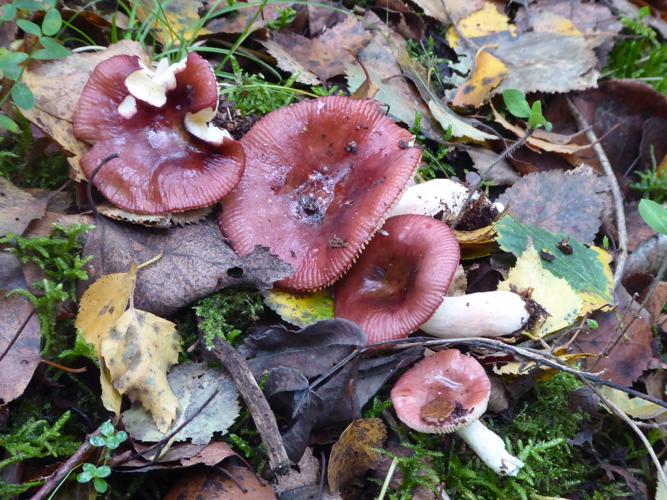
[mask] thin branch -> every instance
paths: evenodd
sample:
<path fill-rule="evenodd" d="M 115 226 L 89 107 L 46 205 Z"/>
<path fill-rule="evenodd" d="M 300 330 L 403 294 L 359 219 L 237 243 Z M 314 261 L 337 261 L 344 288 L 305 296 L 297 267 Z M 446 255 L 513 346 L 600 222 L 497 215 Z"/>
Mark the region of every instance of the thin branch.
<path fill-rule="evenodd" d="M 589 142 L 593 143 L 593 148 L 598 158 L 610 185 L 614 201 L 616 217 L 617 228 L 619 239 L 619 252 L 614 275 L 614 283 L 616 288 L 621 281 L 628 256 L 626 221 L 622 194 L 615 174 L 611 164 L 594 131 L 590 126 L 583 115 L 568 96 L 567 102 L 571 112 L 578 124 L 579 128 L 586 129 L 586 136 Z"/>
<path fill-rule="evenodd" d="M 520 139 L 510 146 L 505 149 L 488 167 L 475 184 L 470 188 L 469 193 L 457 215 L 451 227 L 455 229 L 460 222 L 468 206 L 479 189 L 482 183 L 487 177 L 493 169 L 497 165 L 523 145 L 534 132 L 534 129 L 528 129 Z"/>

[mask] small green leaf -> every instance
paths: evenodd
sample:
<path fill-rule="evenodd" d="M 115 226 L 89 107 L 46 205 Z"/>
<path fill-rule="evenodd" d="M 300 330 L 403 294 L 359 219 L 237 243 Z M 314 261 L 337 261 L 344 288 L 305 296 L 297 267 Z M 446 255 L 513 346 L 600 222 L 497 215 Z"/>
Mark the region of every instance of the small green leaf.
<path fill-rule="evenodd" d="M 667 210 L 661 205 L 649 199 L 642 199 L 639 204 L 639 212 L 643 220 L 655 231 L 660 234 L 667 235 Z"/>
<path fill-rule="evenodd" d="M 10 118 L 6 115 L 0 113 L 0 128 L 3 128 L 13 133 L 18 133 L 19 129 L 18 125 Z"/>
<path fill-rule="evenodd" d="M 100 432 L 105 436 L 110 436 L 114 434 L 115 430 L 114 426 L 113 425 L 110 421 L 105 421 L 100 427 Z"/>
<path fill-rule="evenodd" d="M 88 483 L 93 477 L 91 473 L 87 472 L 83 472 L 77 475 L 77 481 L 80 483 Z"/>
<path fill-rule="evenodd" d="M 16 23 L 20 29 L 27 33 L 38 37 L 42 35 L 41 28 L 36 24 L 30 21 L 24 19 L 16 20 Z"/>
<path fill-rule="evenodd" d="M 592 319 L 588 319 L 587 322 L 588 329 L 595 330 L 599 328 L 599 325 L 597 321 Z"/>
<path fill-rule="evenodd" d="M 111 473 L 111 468 L 106 465 L 102 465 L 104 466 L 99 466 L 96 471 L 95 476 L 99 478 L 103 478 L 108 477 Z"/>
<path fill-rule="evenodd" d="M 84 463 L 82 466 L 84 473 L 88 473 L 91 474 L 91 478 L 95 473 L 97 469 L 97 468 L 94 464 L 90 463 Z"/>
<path fill-rule="evenodd" d="M 19 82 L 15 84 L 12 88 L 10 93 L 13 101 L 15 105 L 22 109 L 27 110 L 34 108 L 35 101 L 34 97 L 32 93 L 28 87 L 24 84 Z"/>
<path fill-rule="evenodd" d="M 502 92 L 504 102 L 509 112 L 514 116 L 520 118 L 528 118 L 532 112 L 524 94 L 520 91 L 515 89 L 507 89 Z"/>
<path fill-rule="evenodd" d="M 52 38 L 46 37 L 41 37 L 40 41 L 44 49 L 35 51 L 32 55 L 33 59 L 45 60 L 61 59 L 68 56 L 71 52 L 66 48 L 64 47 Z"/>
<path fill-rule="evenodd" d="M 116 449 L 120 445 L 121 441 L 118 440 L 116 436 L 111 436 L 106 439 L 106 447 L 112 450 Z"/>
<path fill-rule="evenodd" d="M 33 0 L 14 0 L 13 5 L 18 9 L 24 10 L 35 11 L 44 10 L 44 4 L 40 2 Z"/>
<path fill-rule="evenodd" d="M 42 31 L 44 35 L 51 36 L 55 35 L 60 29 L 62 25 L 62 19 L 60 14 L 58 10 L 54 9 L 50 9 L 46 14 L 42 22 Z"/>
<path fill-rule="evenodd" d="M 116 440 L 117 438 L 120 444 L 128 439 L 128 435 L 127 432 L 123 431 L 118 431 L 120 432 L 116 433 Z"/>
<path fill-rule="evenodd" d="M 14 20 L 17 14 L 17 10 L 15 6 L 11 4 L 8 4 L 4 5 L 2 10 L 2 14 L 0 14 L 0 21 L 9 21 Z"/>
<path fill-rule="evenodd" d="M 541 102 L 538 100 L 533 103 L 528 120 L 529 127 L 532 129 L 536 129 L 540 127 L 540 126 L 544 126 L 547 131 L 550 131 L 552 128 L 552 124 L 546 120 L 542 113 L 542 109 Z"/>
<path fill-rule="evenodd" d="M 105 439 L 100 436 L 94 436 L 90 438 L 90 444 L 96 447 L 101 447 L 106 446 Z"/>
<path fill-rule="evenodd" d="M 101 494 L 105 493 L 108 489 L 108 484 L 104 479 L 96 478 L 95 478 L 94 482 L 93 482 L 95 490 L 99 493 Z"/>

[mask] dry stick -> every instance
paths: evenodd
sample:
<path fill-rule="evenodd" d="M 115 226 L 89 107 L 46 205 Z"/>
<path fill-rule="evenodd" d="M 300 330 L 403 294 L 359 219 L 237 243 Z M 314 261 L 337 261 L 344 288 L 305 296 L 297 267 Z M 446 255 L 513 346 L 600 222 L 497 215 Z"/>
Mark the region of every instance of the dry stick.
<path fill-rule="evenodd" d="M 275 474 L 285 474 L 289 469 L 291 462 L 287 455 L 278 427 L 275 417 L 264 395 L 255 380 L 243 357 L 228 343 L 220 339 L 215 339 L 212 353 L 215 357 L 227 370 L 245 402 L 265 445 L 270 467 Z"/>
<path fill-rule="evenodd" d="M 45 484 L 31 497 L 31 500 L 41 500 L 46 498 L 70 473 L 78 464 L 84 461 L 91 452 L 95 451 L 95 447 L 89 442 L 92 438 L 100 434 L 100 430 L 98 429 L 94 432 L 87 435 L 84 441 L 77 451 L 66 461 L 57 468 L 51 475 L 47 477 Z"/>
<path fill-rule="evenodd" d="M 642 442 L 653 462 L 657 470 L 658 476 L 663 485 L 667 488 L 667 477 L 650 443 L 644 434 L 633 420 L 628 417 L 628 415 L 613 402 L 600 393 L 590 382 L 585 382 L 597 395 L 610 410 L 629 425 Z"/>
<path fill-rule="evenodd" d="M 451 227 L 455 229 L 459 223 L 465 211 L 475 194 L 494 167 L 523 145 L 534 132 L 534 129 L 528 129 L 521 138 L 502 152 L 489 166 L 484 173 L 484 175 L 480 175 L 479 180 L 470 188 L 469 193 L 457 215 Z"/>
<path fill-rule="evenodd" d="M 582 114 L 568 96 L 567 102 L 571 112 L 581 129 L 587 129 L 586 134 L 587 139 L 591 143 L 610 185 L 614 201 L 615 207 L 617 227 L 619 238 L 619 254 L 614 275 L 614 284 L 616 288 L 621 281 L 626 262 L 628 255 L 626 222 L 622 194 L 616 177 L 608 158 L 601 145 L 597 136 Z"/>

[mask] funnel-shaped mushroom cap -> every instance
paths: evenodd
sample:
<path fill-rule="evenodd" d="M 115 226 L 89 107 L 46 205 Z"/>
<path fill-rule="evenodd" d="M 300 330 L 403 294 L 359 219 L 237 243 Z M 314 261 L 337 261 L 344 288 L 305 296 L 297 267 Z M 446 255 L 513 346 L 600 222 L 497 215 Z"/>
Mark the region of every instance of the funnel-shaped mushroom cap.
<path fill-rule="evenodd" d="M 449 433 L 466 426 L 478 419 L 486 410 L 490 394 L 490 381 L 483 368 L 477 360 L 454 349 L 438 352 L 422 360 L 404 374 L 396 383 L 391 391 L 391 399 L 399 419 L 409 427 L 420 432 L 429 433 Z"/>
<path fill-rule="evenodd" d="M 274 111 L 258 122 L 241 140 L 247 155 L 246 171 L 239 185 L 224 201 L 220 224 L 235 250 L 242 255 L 249 252 L 257 245 L 268 246 L 274 254 L 293 265 L 294 275 L 278 284 L 284 287 L 299 290 L 314 290 L 331 284 L 350 266 L 364 244 L 382 224 L 385 215 L 401 193 L 417 167 L 421 157 L 421 151 L 409 146 L 413 138 L 409 132 L 399 127 L 383 114 L 376 103 L 336 96 L 307 101 Z"/>
<path fill-rule="evenodd" d="M 216 79 L 208 62 L 193 52 L 183 62 L 170 66 L 161 63 L 155 71 L 145 68 L 137 56 L 118 55 L 104 61 L 97 66 L 83 90 L 74 117 L 75 137 L 94 145 L 81 160 L 82 169 L 89 178 L 103 159 L 116 152 L 119 156 L 94 175 L 94 185 L 113 204 L 128 211 L 147 214 L 175 212 L 204 207 L 217 202 L 236 186 L 245 167 L 244 149 L 224 131 L 207 125 L 216 113 L 218 95 Z"/>
<path fill-rule="evenodd" d="M 348 319 L 357 323 L 367 335 L 367 344 L 372 344 L 406 337 L 429 319 L 440 305 L 453 277 L 459 261 L 460 251 L 457 240 L 446 224 L 430 217 L 419 215 L 402 215 L 389 218 L 380 233 L 376 234 L 357 262 L 336 287 L 335 316 Z"/>

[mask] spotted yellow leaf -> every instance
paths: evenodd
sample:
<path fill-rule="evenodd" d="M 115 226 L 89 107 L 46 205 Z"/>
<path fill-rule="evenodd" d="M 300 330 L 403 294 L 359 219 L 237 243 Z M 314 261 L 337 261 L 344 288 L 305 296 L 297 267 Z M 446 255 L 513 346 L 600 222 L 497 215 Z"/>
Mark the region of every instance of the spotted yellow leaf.
<path fill-rule="evenodd" d="M 479 107 L 488 99 L 492 90 L 497 87 L 508 74 L 508 69 L 502 61 L 481 48 L 477 53 L 473 71 L 468 80 L 459 88 L 453 101 L 453 105 L 459 107 L 468 106 Z"/>

